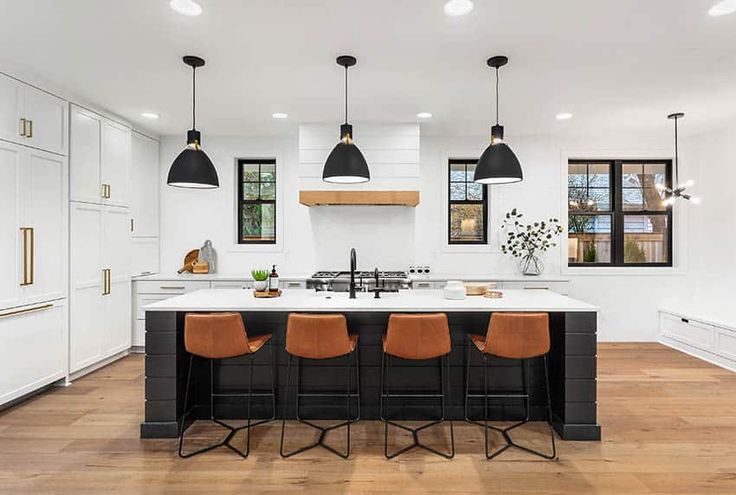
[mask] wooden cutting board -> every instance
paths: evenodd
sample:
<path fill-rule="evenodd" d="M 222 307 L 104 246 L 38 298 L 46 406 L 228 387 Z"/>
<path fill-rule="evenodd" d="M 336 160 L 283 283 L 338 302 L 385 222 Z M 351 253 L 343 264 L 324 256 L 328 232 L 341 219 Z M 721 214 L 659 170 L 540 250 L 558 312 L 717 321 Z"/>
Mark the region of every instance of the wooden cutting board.
<path fill-rule="evenodd" d="M 177 271 L 178 275 L 184 272 L 193 272 L 193 266 L 194 262 L 198 259 L 199 253 L 199 249 L 195 249 L 188 252 L 185 256 L 182 268 Z"/>
<path fill-rule="evenodd" d="M 256 298 L 273 298 L 278 297 L 282 295 L 282 291 L 281 290 L 275 291 L 277 292 L 263 291 L 253 291 L 255 299 Z"/>

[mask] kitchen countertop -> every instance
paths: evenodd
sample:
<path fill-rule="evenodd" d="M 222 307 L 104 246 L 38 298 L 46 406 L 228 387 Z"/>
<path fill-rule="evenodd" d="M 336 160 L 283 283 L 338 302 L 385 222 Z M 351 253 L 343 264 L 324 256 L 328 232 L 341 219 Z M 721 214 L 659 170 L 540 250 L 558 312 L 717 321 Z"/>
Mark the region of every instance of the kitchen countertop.
<path fill-rule="evenodd" d="M 535 277 L 515 275 L 470 274 L 462 275 L 442 273 L 431 273 L 427 275 L 415 275 L 408 277 L 414 281 L 425 281 L 434 282 L 452 280 L 460 280 L 466 282 L 490 281 L 495 282 L 568 282 L 569 279 L 558 277 L 549 277 L 543 276 Z M 181 274 L 171 273 L 158 273 L 154 274 L 140 275 L 133 277 L 133 281 L 174 281 L 191 280 L 214 281 L 241 281 L 252 280 L 249 274 L 197 274 L 185 273 Z M 304 280 L 311 278 L 311 274 L 298 274 L 280 275 L 280 280 Z"/>
<path fill-rule="evenodd" d="M 493 299 L 477 296 L 468 297 L 463 300 L 450 300 L 444 299 L 442 290 L 404 291 L 392 294 L 382 294 L 381 299 L 374 299 L 372 293 L 359 293 L 357 299 L 351 300 L 346 292 L 316 292 L 312 290 L 300 289 L 285 290 L 281 297 L 268 299 L 256 299 L 251 291 L 240 291 L 224 289 L 203 289 L 154 303 L 145 307 L 145 311 L 297 311 L 326 312 L 340 311 L 379 312 L 395 311 L 400 312 L 423 312 L 427 311 L 460 312 L 519 311 L 566 312 L 593 312 L 599 309 L 594 305 L 546 290 L 505 290 L 503 299 Z"/>

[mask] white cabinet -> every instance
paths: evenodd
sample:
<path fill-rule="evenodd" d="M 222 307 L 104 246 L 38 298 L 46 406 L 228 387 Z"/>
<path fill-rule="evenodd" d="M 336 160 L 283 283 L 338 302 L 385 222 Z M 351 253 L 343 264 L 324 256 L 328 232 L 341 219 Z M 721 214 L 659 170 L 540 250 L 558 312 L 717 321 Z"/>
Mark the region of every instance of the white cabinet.
<path fill-rule="evenodd" d="M 5 262 L 5 273 L 0 282 L 0 309 L 62 298 L 66 296 L 66 242 L 67 238 L 66 179 L 66 157 L 10 143 L 0 142 L 0 212 L 0 256 Z"/>
<path fill-rule="evenodd" d="M 159 272 L 159 242 L 158 238 L 148 237 L 136 237 L 134 236 L 131 241 L 131 276 L 147 275 Z"/>
<path fill-rule="evenodd" d="M 726 316 L 725 320 L 721 319 L 710 320 L 709 316 L 712 310 L 698 311 L 678 311 L 662 310 L 660 314 L 660 342 L 674 348 L 736 372 L 736 322 L 731 316 Z"/>
<path fill-rule="evenodd" d="M 132 236 L 137 237 L 158 237 L 159 231 L 159 142 L 137 132 L 132 132 L 131 166 L 130 171 L 131 178 L 130 203 L 132 223 Z"/>
<path fill-rule="evenodd" d="M 138 347 L 145 347 L 145 312 L 143 308 L 147 305 L 179 295 L 202 289 L 210 288 L 210 282 L 206 280 L 175 280 L 171 281 L 139 280 L 134 280 L 133 283 L 135 297 L 132 314 L 133 318 L 132 333 L 132 345 Z M 233 282 L 225 282 L 229 285 Z M 230 285 L 228 286 L 232 288 L 237 288 Z"/>
<path fill-rule="evenodd" d="M 66 310 L 64 301 L 58 301 L 23 308 L 0 311 L 0 361 L 3 365 L 3 371 L 0 375 L 0 404 L 6 403 L 65 377 L 66 373 Z"/>
<path fill-rule="evenodd" d="M 70 200 L 118 206 L 129 206 L 129 173 L 131 157 L 131 130 L 123 125 L 75 105 L 71 105 L 70 132 Z"/>
<path fill-rule="evenodd" d="M 71 239 L 70 274 L 71 282 L 70 305 L 70 371 L 75 372 L 92 365 L 130 347 L 130 251 L 129 214 L 127 208 L 72 202 L 71 207 Z"/>
<path fill-rule="evenodd" d="M 102 126 L 101 169 L 101 176 L 102 182 L 106 187 L 105 204 L 120 206 L 129 206 L 129 175 L 131 156 L 131 130 L 121 124 L 105 119 Z"/>
<path fill-rule="evenodd" d="M 66 154 L 67 145 L 66 134 L 66 116 L 67 102 L 51 94 L 21 82 L 8 76 L 0 74 L 0 139 L 3 139 L 58 154 Z"/>

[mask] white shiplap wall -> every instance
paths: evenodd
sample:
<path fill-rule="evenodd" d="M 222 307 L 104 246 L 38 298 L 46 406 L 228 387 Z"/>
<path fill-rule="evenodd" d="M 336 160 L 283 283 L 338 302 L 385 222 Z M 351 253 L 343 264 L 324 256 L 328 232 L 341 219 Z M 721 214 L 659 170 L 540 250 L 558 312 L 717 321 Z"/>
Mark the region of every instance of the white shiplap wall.
<path fill-rule="evenodd" d="M 339 140 L 339 124 L 303 124 L 299 126 L 299 167 L 300 189 L 307 190 L 353 189 L 360 190 L 418 190 L 420 174 L 419 162 L 420 150 L 420 129 L 418 124 L 354 124 L 354 141 L 365 157 L 370 169 L 371 181 L 355 185 L 329 184 L 322 181 L 322 171 L 325 160 Z"/>

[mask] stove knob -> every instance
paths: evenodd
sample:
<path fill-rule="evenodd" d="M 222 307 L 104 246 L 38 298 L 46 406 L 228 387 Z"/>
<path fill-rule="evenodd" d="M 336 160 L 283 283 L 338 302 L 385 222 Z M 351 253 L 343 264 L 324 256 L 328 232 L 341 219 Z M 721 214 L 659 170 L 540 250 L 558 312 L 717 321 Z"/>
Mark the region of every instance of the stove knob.
<path fill-rule="evenodd" d="M 412 265 L 410 266 L 409 267 L 409 273 L 412 274 L 416 273 L 416 267 Z"/>
<path fill-rule="evenodd" d="M 430 272 L 430 267 L 428 266 L 424 266 L 424 272 L 425 274 L 429 274 Z"/>

